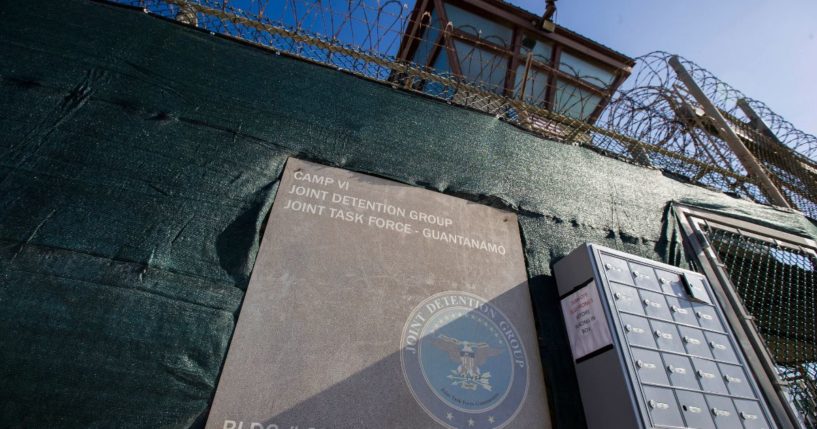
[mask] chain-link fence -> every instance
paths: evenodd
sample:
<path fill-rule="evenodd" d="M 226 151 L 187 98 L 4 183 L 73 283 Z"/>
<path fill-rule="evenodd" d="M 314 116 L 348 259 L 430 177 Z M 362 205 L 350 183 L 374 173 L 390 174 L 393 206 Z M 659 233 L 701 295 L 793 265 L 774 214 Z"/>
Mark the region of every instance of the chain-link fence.
<path fill-rule="evenodd" d="M 798 246 L 784 244 L 779 241 L 763 240 L 707 224 L 703 229 L 711 246 L 715 250 L 744 306 L 753 319 L 755 325 L 773 359 L 780 378 L 788 387 L 789 399 L 804 419 L 807 428 L 817 428 L 817 278 L 814 273 L 817 268 L 817 255 Z"/>
<path fill-rule="evenodd" d="M 669 65 L 671 55 L 659 52 L 637 58 L 634 74 L 619 88 L 620 80 L 608 80 L 592 67 L 574 67 L 565 62 L 556 64 L 535 45 L 522 44 L 520 52 L 509 54 L 510 35 L 502 33 L 488 20 L 459 24 L 418 8 L 415 2 L 362 0 L 112 0 L 175 21 L 331 67 L 407 91 L 418 92 L 454 104 L 480 110 L 552 140 L 589 147 L 602 153 L 659 169 L 678 178 L 763 203 L 788 204 L 817 220 L 817 164 L 808 158 L 817 154 L 817 138 L 799 131 L 759 101 L 752 100 L 691 61 L 679 60 L 757 161 L 763 174 L 751 173 L 744 159 L 736 155 L 722 127 L 701 109 L 701 105 Z M 781 199 L 769 198 L 769 186 L 776 186 Z M 543 79 L 544 74 L 559 75 L 559 79 Z"/>

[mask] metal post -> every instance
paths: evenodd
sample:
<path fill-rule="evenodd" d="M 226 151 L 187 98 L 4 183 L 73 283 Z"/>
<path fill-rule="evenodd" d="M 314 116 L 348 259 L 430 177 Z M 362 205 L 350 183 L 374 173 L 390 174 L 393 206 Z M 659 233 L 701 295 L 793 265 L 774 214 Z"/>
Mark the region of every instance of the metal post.
<path fill-rule="evenodd" d="M 817 181 L 814 179 L 817 174 L 814 164 L 806 161 L 796 154 L 793 150 L 782 143 L 775 134 L 745 99 L 742 98 L 737 100 L 736 104 L 750 120 L 750 125 L 762 135 L 766 137 L 770 141 L 779 147 L 767 149 L 778 151 L 780 157 L 789 161 L 788 169 L 798 177 L 810 194 L 810 198 L 817 197 Z"/>
<path fill-rule="evenodd" d="M 524 102 L 525 100 L 525 93 L 527 84 L 528 74 L 531 66 L 532 58 L 532 51 L 528 51 L 527 57 L 524 71 L 520 93 L 520 100 Z"/>
<path fill-rule="evenodd" d="M 775 140 L 777 140 L 777 138 L 773 132 L 769 129 L 765 123 L 749 104 L 745 99 L 741 98 L 736 101 L 736 105 L 743 111 L 750 120 L 750 124 L 756 129 L 766 136 Z"/>
<path fill-rule="evenodd" d="M 677 56 L 673 56 L 669 59 L 669 63 L 675 71 L 678 78 L 687 88 L 690 93 L 702 107 L 704 111 L 713 121 L 721 136 L 746 170 L 749 176 L 753 179 L 770 202 L 775 205 L 790 208 L 790 205 L 782 193 L 772 181 L 754 155 L 748 150 L 717 108 L 705 94 L 682 64 Z"/>
<path fill-rule="evenodd" d="M 753 128 L 776 144 L 782 149 L 786 151 L 793 151 L 792 149 L 784 145 L 762 119 L 749 104 L 747 100 L 741 98 L 736 101 L 736 106 L 739 107 L 750 120 L 750 124 Z"/>

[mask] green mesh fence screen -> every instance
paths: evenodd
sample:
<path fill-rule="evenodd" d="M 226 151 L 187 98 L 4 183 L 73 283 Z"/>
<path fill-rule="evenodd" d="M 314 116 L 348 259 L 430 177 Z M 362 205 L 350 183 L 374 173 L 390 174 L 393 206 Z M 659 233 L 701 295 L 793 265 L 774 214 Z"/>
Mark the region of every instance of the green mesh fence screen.
<path fill-rule="evenodd" d="M 747 311 L 753 316 L 758 332 L 764 340 L 782 380 L 787 383 L 791 402 L 801 415 L 807 428 L 817 428 L 817 296 L 815 271 L 817 264 L 814 254 L 797 246 L 790 246 L 771 240 L 767 241 L 708 225 L 703 229 L 730 278 Z"/>

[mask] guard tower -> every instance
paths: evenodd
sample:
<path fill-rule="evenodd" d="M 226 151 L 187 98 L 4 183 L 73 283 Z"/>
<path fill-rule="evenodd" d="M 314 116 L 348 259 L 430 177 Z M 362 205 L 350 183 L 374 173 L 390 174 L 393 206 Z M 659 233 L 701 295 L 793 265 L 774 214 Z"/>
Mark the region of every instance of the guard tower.
<path fill-rule="evenodd" d="M 633 59 L 558 25 L 549 20 L 554 8 L 551 3 L 544 16 L 539 16 L 499 0 L 419 0 L 416 4 L 398 52 L 398 59 L 433 69 L 492 92 L 521 100 L 570 117 L 591 123 L 595 122 L 616 89 L 629 75 L 634 64 Z M 433 87 L 423 88 L 430 92 L 436 91 Z"/>

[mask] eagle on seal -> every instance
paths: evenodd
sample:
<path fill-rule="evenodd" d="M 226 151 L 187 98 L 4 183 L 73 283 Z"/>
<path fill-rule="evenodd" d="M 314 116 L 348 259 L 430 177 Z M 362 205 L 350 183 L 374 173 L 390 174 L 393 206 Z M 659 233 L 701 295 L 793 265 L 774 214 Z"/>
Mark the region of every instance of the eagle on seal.
<path fill-rule="evenodd" d="M 445 335 L 441 335 L 433 339 L 432 344 L 437 348 L 447 353 L 450 359 L 455 363 L 460 364 L 457 368 L 457 374 L 462 377 L 472 379 L 476 379 L 480 378 L 481 372 L 479 368 L 482 365 L 491 357 L 501 354 L 501 349 L 491 347 L 485 342 L 475 342 L 460 340 Z"/>

